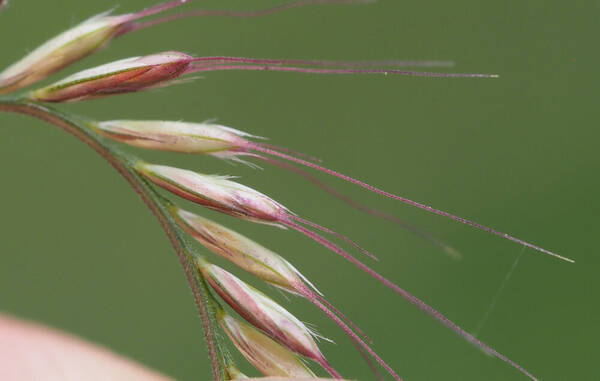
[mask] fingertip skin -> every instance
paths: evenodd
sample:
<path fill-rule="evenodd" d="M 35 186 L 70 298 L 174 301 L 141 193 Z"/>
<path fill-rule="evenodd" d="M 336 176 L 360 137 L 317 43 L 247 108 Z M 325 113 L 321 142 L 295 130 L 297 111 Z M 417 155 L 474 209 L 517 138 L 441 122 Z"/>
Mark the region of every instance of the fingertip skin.
<path fill-rule="evenodd" d="M 81 339 L 69 334 L 31 322 L 27 322 L 0 313 L 0 360 L 1 378 L 5 381 L 33 381 L 42 380 L 46 381 L 83 380 L 94 381 L 98 380 L 167 381 L 171 379 L 134 362 L 98 345 L 86 342 Z"/>

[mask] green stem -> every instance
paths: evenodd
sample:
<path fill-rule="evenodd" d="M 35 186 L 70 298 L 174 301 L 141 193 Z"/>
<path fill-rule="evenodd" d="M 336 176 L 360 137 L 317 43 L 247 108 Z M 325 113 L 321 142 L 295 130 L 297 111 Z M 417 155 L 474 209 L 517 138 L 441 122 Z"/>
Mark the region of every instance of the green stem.
<path fill-rule="evenodd" d="M 153 189 L 133 168 L 136 159 L 117 150 L 86 126 L 85 122 L 40 104 L 6 98 L 0 98 L 0 111 L 22 114 L 37 118 L 54 125 L 71 134 L 89 146 L 112 165 L 125 179 L 155 216 L 166 234 L 180 261 L 200 315 L 212 368 L 212 372 L 214 381 L 224 381 L 224 363 L 225 359 L 216 330 L 216 322 L 214 318 L 214 300 L 201 275 L 195 269 L 193 259 L 195 255 L 191 248 L 187 245 L 184 234 L 173 219 L 168 210 L 168 202 Z"/>

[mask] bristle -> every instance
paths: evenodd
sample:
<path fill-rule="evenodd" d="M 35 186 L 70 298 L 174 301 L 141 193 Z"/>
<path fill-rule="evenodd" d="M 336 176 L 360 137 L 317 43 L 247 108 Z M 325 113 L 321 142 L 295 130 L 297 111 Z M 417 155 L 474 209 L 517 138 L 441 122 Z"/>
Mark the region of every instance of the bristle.
<path fill-rule="evenodd" d="M 377 209 L 366 206 L 353 199 L 323 182 L 302 169 L 283 161 L 257 154 L 251 156 L 267 163 L 278 166 L 282 168 L 293 172 L 303 177 L 320 188 L 354 208 L 363 212 L 388 221 L 398 225 L 407 230 L 417 235 L 426 241 L 436 246 L 453 259 L 458 260 L 462 258 L 462 254 L 458 250 L 443 242 L 429 233 L 417 227 L 410 224 L 395 216 Z M 259 144 L 262 146 L 267 146 L 262 143 Z M 268 147 L 273 149 L 273 146 Z"/>
<path fill-rule="evenodd" d="M 353 345 L 359 352 L 359 353 L 363 359 L 367 364 L 371 371 L 374 375 L 376 377 L 377 381 L 385 381 L 384 377 L 383 376 L 377 366 L 373 361 L 373 360 L 365 349 L 354 341 L 352 341 Z"/>
<path fill-rule="evenodd" d="M 371 3 L 375 0 L 297 0 L 281 4 L 273 7 L 256 10 L 245 11 L 225 10 L 195 10 L 167 16 L 153 20 L 137 24 L 134 30 L 139 30 L 160 24 L 180 19 L 196 17 L 222 17 L 245 18 L 249 18 L 266 16 L 292 9 L 311 5 L 344 4 L 350 4 Z M 162 7 L 160 4 L 149 9 Z M 153 14 L 158 13 L 154 10 Z"/>
<path fill-rule="evenodd" d="M 372 344 L 374 343 L 363 330 L 359 327 L 343 313 L 324 298 L 324 296 L 317 294 L 310 289 L 304 285 L 299 285 L 297 288 L 298 293 L 312 303 L 317 300 L 324 304 L 331 310 L 339 316 L 342 320 L 359 334 L 363 339 Z"/>
<path fill-rule="evenodd" d="M 316 295 L 318 294 L 311 293 L 311 297 L 317 298 L 320 302 L 324 304 L 335 313 L 347 324 L 359 334 L 363 339 L 373 345 L 373 340 L 357 325 L 338 309 L 334 306 L 321 295 Z"/>
<path fill-rule="evenodd" d="M 146 17 L 167 11 L 168 10 L 172 9 L 190 2 L 193 0 L 174 0 L 172 1 L 166 2 L 154 5 L 143 10 L 135 13 L 135 18 L 141 18 Z"/>
<path fill-rule="evenodd" d="M 391 367 L 374 352 L 370 346 L 365 343 L 359 336 L 334 313 L 322 303 L 315 298 L 311 298 L 310 301 L 316 306 L 324 312 L 327 316 L 330 319 L 343 330 L 345 334 L 349 336 L 351 340 L 358 344 L 372 356 L 395 380 L 400 381 L 402 380 Z"/>
<path fill-rule="evenodd" d="M 282 147 L 265 143 L 255 143 L 253 144 L 258 144 L 264 147 L 282 152 L 285 152 L 294 156 L 303 158 L 309 161 L 322 163 L 320 162 L 323 162 L 323 160 L 319 158 L 299 152 L 290 149 L 286 147 Z"/>
<path fill-rule="evenodd" d="M 337 372 L 333 366 L 324 358 L 319 359 L 321 360 L 316 360 L 318 364 L 322 366 L 333 378 L 338 379 L 342 379 L 342 377 L 339 372 Z"/>
<path fill-rule="evenodd" d="M 448 67 L 454 64 L 448 61 L 407 61 L 397 60 L 351 61 L 315 60 L 289 59 L 271 59 L 243 57 L 219 56 L 210 56 L 208 57 L 197 57 L 193 62 L 203 65 L 211 65 L 233 63 L 239 63 L 261 65 L 284 65 L 303 66 L 343 68 L 390 67 L 430 67 L 439 66 Z"/>
<path fill-rule="evenodd" d="M 330 229 L 294 215 L 289 217 L 302 224 L 307 225 L 321 231 L 334 236 L 345 241 L 359 250 L 369 257 L 379 262 L 379 259 L 367 250 L 358 245 L 357 243 L 345 236 Z"/>
<path fill-rule="evenodd" d="M 428 72 L 409 71 L 390 69 L 358 69 L 336 68 L 319 68 L 288 66 L 281 66 L 270 64 L 258 64 L 216 65 L 199 65 L 190 68 L 189 73 L 198 72 L 235 70 L 248 71 L 269 71 L 292 72 L 308 74 L 348 75 L 359 74 L 394 75 L 417 77 L 444 78 L 496 78 L 499 76 L 492 74 L 466 73 L 450 73 Z"/>
<path fill-rule="evenodd" d="M 489 353 L 505 362 L 533 380 L 537 380 L 532 374 L 516 363 L 479 340 L 469 333 L 447 318 L 435 309 L 373 270 L 333 243 L 324 238 L 318 234 L 291 221 L 282 221 L 282 223 L 295 230 L 307 236 L 323 246 L 346 259 L 354 264 L 359 268 L 401 296 L 406 300 L 424 312 L 431 316 L 466 340 L 470 342 L 482 350 Z"/>
<path fill-rule="evenodd" d="M 480 224 L 435 208 L 411 200 L 382 190 L 373 186 L 338 172 L 304 160 L 264 147 L 259 144 L 251 143 L 250 148 L 263 153 L 279 157 L 317 170 L 354 184 L 381 195 L 427 211 L 434 214 L 440 215 L 501 237 L 565 261 L 573 263 L 575 261 L 510 235 Z"/>

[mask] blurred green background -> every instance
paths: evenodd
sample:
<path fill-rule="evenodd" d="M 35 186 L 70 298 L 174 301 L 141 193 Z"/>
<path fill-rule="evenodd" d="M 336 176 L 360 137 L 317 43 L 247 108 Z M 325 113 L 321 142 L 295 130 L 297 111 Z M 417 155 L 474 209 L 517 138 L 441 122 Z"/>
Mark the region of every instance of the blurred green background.
<path fill-rule="evenodd" d="M 240 181 L 273 197 L 301 215 L 346 234 L 374 252 L 381 260 L 374 268 L 435 307 L 469 331 L 475 331 L 516 259 L 523 254 L 478 336 L 544 380 L 598 380 L 596 361 L 599 335 L 598 268 L 598 142 L 596 89 L 598 2 L 527 1 L 523 2 L 426 2 L 383 0 L 371 5 L 310 7 L 256 19 L 199 18 L 175 22 L 123 37 L 104 50 L 52 78 L 120 58 L 176 49 L 197 55 L 231 55 L 259 57 L 350 60 L 399 59 L 451 59 L 457 66 L 448 71 L 498 73 L 501 79 L 439 79 L 369 76 L 324 76 L 278 73 L 234 72 L 210 73 L 191 83 L 155 91 L 61 106 L 65 110 L 99 119 L 134 118 L 200 121 L 216 117 L 220 123 L 270 138 L 271 142 L 321 157 L 328 166 L 400 194 L 505 231 L 577 260 L 570 265 L 479 231 L 375 195 L 331 178 L 321 177 L 355 199 L 398 216 L 444 240 L 463 253 L 463 261 L 452 261 L 435 247 L 395 225 L 358 212 L 296 176 L 271 166 L 259 171 L 205 157 L 130 150 L 149 160 L 207 172 L 240 176 Z M 152 215 L 118 174 L 89 148 L 54 127 L 20 116 L 0 115 L 1 133 L 2 213 L 0 251 L 0 310 L 70 331 L 182 380 L 209 380 L 209 369 L 199 318 L 176 256 Z M 375 340 L 375 348 L 406 380 L 516 380 L 525 378 L 505 364 L 480 352 L 348 263 L 296 233 L 248 223 L 198 208 L 194 209 L 249 236 L 284 255 Z M 14 0 L 0 16 L 1 67 L 5 67 L 53 35 L 94 14 L 119 5 L 118 12 L 132 12 L 154 3 L 148 0 L 43 1 Z M 344 376 L 359 380 L 374 379 L 344 335 L 307 302 L 283 295 L 245 276 L 338 344 L 321 344 L 325 353 Z M 186 8 L 252 9 L 273 5 L 276 1 L 203 0 Z M 242 370 L 256 374 L 241 360 Z"/>

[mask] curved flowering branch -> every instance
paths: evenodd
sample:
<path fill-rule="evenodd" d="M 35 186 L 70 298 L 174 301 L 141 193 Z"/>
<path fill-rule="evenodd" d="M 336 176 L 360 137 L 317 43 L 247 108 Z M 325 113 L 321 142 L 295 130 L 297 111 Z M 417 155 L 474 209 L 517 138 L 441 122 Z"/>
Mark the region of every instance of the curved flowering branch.
<path fill-rule="evenodd" d="M 126 180 L 158 220 L 177 255 L 194 298 L 202 323 L 212 368 L 213 380 L 218 381 L 223 380 L 223 363 L 225 356 L 220 347 L 218 336 L 215 332 L 215 320 L 211 302 L 212 297 L 199 273 L 194 269 L 193 258 L 193 253 L 185 241 L 184 236 L 166 208 L 160 196 L 133 170 L 131 161 L 126 155 L 119 152 L 88 128 L 83 125 L 83 123 L 50 108 L 42 105 L 5 99 L 0 99 L 0 112 L 9 112 L 27 115 L 44 121 L 56 126 L 73 135 L 93 149 L 113 166 Z"/>

